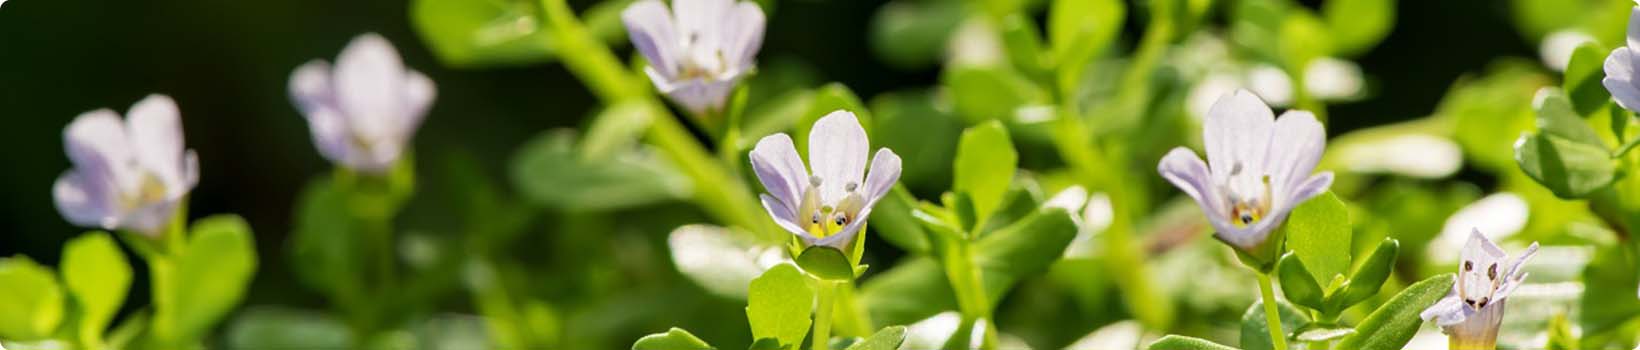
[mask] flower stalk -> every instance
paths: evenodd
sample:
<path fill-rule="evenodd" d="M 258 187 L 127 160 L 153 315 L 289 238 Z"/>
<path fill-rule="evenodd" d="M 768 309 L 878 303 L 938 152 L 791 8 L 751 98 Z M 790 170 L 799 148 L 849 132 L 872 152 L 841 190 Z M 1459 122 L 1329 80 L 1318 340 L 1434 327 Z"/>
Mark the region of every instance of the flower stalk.
<path fill-rule="evenodd" d="M 1273 348 L 1279 350 L 1283 350 L 1288 349 L 1282 324 L 1280 318 L 1276 299 L 1273 292 L 1273 287 L 1271 279 L 1267 272 L 1256 272 L 1262 300 L 1268 330 Z"/>

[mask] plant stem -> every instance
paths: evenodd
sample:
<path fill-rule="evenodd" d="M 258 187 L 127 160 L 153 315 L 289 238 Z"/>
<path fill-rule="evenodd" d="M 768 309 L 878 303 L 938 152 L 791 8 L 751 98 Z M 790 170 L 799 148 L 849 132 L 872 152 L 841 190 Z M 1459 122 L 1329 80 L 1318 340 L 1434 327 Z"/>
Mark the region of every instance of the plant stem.
<path fill-rule="evenodd" d="M 1262 302 L 1265 310 L 1267 326 L 1274 349 L 1281 350 L 1289 349 L 1286 343 L 1276 299 L 1273 292 L 1272 282 L 1268 274 L 1261 272 L 1256 272 L 1261 292 Z"/>
<path fill-rule="evenodd" d="M 837 284 L 840 282 L 824 279 L 820 279 L 817 285 L 818 289 L 818 307 L 814 321 L 814 331 L 811 349 L 829 349 L 829 343 L 832 313 L 835 307 Z"/>

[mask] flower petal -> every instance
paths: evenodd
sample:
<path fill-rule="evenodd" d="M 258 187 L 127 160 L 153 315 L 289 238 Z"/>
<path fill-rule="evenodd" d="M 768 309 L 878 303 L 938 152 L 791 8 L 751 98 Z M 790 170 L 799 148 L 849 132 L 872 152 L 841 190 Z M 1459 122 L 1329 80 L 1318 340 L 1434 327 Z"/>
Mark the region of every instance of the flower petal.
<path fill-rule="evenodd" d="M 139 174 L 129 168 L 135 164 L 134 155 L 123 124 L 118 114 L 110 110 L 101 109 L 82 114 L 69 124 L 64 130 L 65 151 L 77 170 L 84 176 L 88 185 L 106 187 L 92 191 L 105 191 L 116 194 L 122 188 L 136 188 L 140 179 Z"/>
<path fill-rule="evenodd" d="M 728 14 L 727 22 L 724 28 L 721 53 L 724 58 L 732 61 L 727 62 L 733 71 L 743 71 L 751 65 L 762 44 L 766 22 L 765 14 L 754 2 L 743 1 L 735 4 Z"/>
<path fill-rule="evenodd" d="M 812 241 L 817 239 L 801 228 L 794 209 L 789 208 L 776 199 L 766 194 L 761 194 L 759 197 L 765 209 L 779 226 L 791 233 L 800 237 L 805 238 L 805 241 Z"/>
<path fill-rule="evenodd" d="M 1419 316 L 1426 321 L 1434 321 L 1439 325 L 1444 327 L 1461 323 L 1472 313 L 1457 295 L 1450 294 L 1421 312 Z"/>
<path fill-rule="evenodd" d="M 405 98 L 406 108 L 401 120 L 399 131 L 400 143 L 407 142 L 414 132 L 418 129 L 437 94 L 436 87 L 432 80 L 422 73 L 408 69 L 405 73 Z"/>
<path fill-rule="evenodd" d="M 405 69 L 396 50 L 389 41 L 377 34 L 369 33 L 353 39 L 339 55 L 336 62 L 334 81 L 339 108 L 347 119 L 347 124 L 354 134 L 363 139 L 373 140 L 391 137 L 398 127 L 400 115 L 405 112 Z"/>
<path fill-rule="evenodd" d="M 818 245 L 829 246 L 845 252 L 849 252 L 848 245 L 855 241 L 855 236 L 860 233 L 865 224 L 869 220 L 864 220 L 871 214 L 872 208 L 866 207 L 861 210 L 857 215 L 857 219 L 848 223 L 836 233 L 809 244 Z"/>
<path fill-rule="evenodd" d="M 733 0 L 673 0 L 672 8 L 678 36 L 673 40 L 686 40 L 691 47 L 697 46 L 714 49 L 719 48 L 726 14 L 733 4 Z"/>
<path fill-rule="evenodd" d="M 1640 88 L 1634 84 L 1635 72 L 1634 49 L 1627 47 L 1621 47 L 1612 51 L 1603 64 L 1603 69 L 1606 75 L 1602 80 L 1602 85 L 1608 90 L 1619 105 L 1626 109 L 1633 110 L 1640 109 Z"/>
<path fill-rule="evenodd" d="M 655 67 L 668 78 L 677 75 L 677 62 L 679 49 L 676 42 L 681 37 L 676 34 L 672 16 L 665 4 L 658 0 L 642 0 L 629 5 L 622 13 L 622 19 L 633 45 L 645 58 L 651 67 Z"/>
<path fill-rule="evenodd" d="M 809 158 L 813 174 L 821 178 L 821 203 L 837 203 L 845 194 L 844 188 L 849 184 L 859 185 L 865 168 L 867 151 L 869 144 L 864 130 L 853 113 L 839 109 L 819 119 L 814 125 L 809 136 Z"/>
<path fill-rule="evenodd" d="M 902 160 L 898 155 L 888 148 L 881 148 L 876 152 L 871 161 L 871 168 L 867 174 L 866 181 L 862 188 L 862 192 L 865 196 L 865 208 L 870 208 L 879 200 L 887 195 L 897 181 L 902 172 Z M 865 215 L 860 215 L 856 221 L 864 221 Z"/>
<path fill-rule="evenodd" d="M 666 94 L 671 100 L 680 105 L 691 114 L 699 115 L 711 111 L 721 110 L 734 87 L 738 82 L 738 77 L 727 80 L 710 80 L 695 78 L 682 81 L 663 81 L 657 79 L 664 79 L 651 70 L 645 70 L 650 72 L 651 81 L 655 81 L 657 89 Z"/>
<path fill-rule="evenodd" d="M 111 224 L 117 223 L 107 219 L 117 216 L 113 212 L 117 203 L 117 194 L 108 192 L 102 184 L 93 183 L 94 179 L 88 178 L 74 170 L 69 170 L 59 177 L 53 185 L 53 194 L 55 203 L 59 212 L 67 221 L 78 226 L 97 227 L 112 229 Z"/>
<path fill-rule="evenodd" d="M 1631 8 L 1631 11 L 1626 32 L 1626 41 L 1627 47 L 1637 50 L 1640 50 L 1640 6 Z"/>
<path fill-rule="evenodd" d="M 783 133 L 765 136 L 755 145 L 749 156 L 754 172 L 759 180 L 771 195 L 781 203 L 792 206 L 798 205 L 808 181 L 808 174 L 789 136 Z"/>
<path fill-rule="evenodd" d="M 179 110 L 174 100 L 164 95 L 151 95 L 136 103 L 129 111 L 126 122 L 126 131 L 137 160 L 141 167 L 157 177 L 163 182 L 167 189 L 183 187 L 187 179 L 184 173 L 183 145 L 184 139 Z"/>
<path fill-rule="evenodd" d="M 1296 206 L 1296 205 L 1327 191 L 1334 178 L 1334 174 L 1330 171 L 1325 171 L 1311 176 L 1291 191 L 1285 199 L 1285 203 L 1292 203 L 1289 205 L 1280 206 L 1278 210 L 1284 212 L 1289 211 Z"/>
<path fill-rule="evenodd" d="M 322 60 L 312 60 L 296 68 L 291 75 L 288 87 L 292 100 L 299 110 L 305 114 L 310 110 L 323 107 L 334 108 L 334 89 L 332 85 L 332 78 L 330 65 Z"/>
<path fill-rule="evenodd" d="M 1245 90 L 1238 90 L 1222 97 L 1210 108 L 1203 127 L 1203 139 L 1210 171 L 1218 178 L 1228 177 L 1233 170 L 1248 171 L 1260 174 L 1268 174 L 1267 170 L 1254 168 L 1265 165 L 1275 121 L 1273 113 L 1258 97 Z"/>
<path fill-rule="evenodd" d="M 1176 147 L 1164 156 L 1158 166 L 1158 170 L 1162 177 L 1170 182 L 1197 202 L 1210 221 L 1226 221 L 1227 210 L 1223 207 L 1223 201 L 1218 195 L 1212 181 L 1212 177 L 1206 165 L 1190 149 L 1183 147 Z"/>
<path fill-rule="evenodd" d="M 1278 202 L 1273 204 L 1278 207 L 1283 206 L 1291 207 L 1296 206 L 1298 202 L 1279 203 L 1285 200 L 1300 200 L 1292 195 L 1307 180 L 1322 156 L 1325 146 L 1325 131 L 1312 113 L 1305 111 L 1288 111 L 1275 121 L 1273 136 L 1264 168 L 1269 172 L 1273 194 Z"/>

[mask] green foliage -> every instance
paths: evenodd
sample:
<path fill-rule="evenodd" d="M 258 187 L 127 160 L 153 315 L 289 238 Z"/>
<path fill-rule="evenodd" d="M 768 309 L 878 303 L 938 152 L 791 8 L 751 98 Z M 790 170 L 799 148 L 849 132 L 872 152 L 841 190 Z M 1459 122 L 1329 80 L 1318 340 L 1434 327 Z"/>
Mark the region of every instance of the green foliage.
<path fill-rule="evenodd" d="M 1578 115 L 1587 116 L 1594 114 L 1597 110 L 1608 105 L 1611 95 L 1602 84 L 1601 80 L 1605 77 L 1603 67 L 1605 59 L 1609 52 L 1596 43 L 1587 43 L 1576 48 L 1571 57 L 1566 68 L 1562 84 L 1562 88 L 1568 96 Z"/>
<path fill-rule="evenodd" d="M 891 65 L 903 68 L 922 68 L 938 62 L 947 45 L 947 39 L 967 17 L 963 1 L 922 1 L 896 0 L 883 5 L 871 20 L 869 31 L 871 48 L 877 58 Z"/>
<path fill-rule="evenodd" d="M 511 174 L 512 182 L 529 202 L 548 208 L 567 211 L 603 211 L 634 207 L 683 198 L 689 195 L 692 187 L 688 181 L 654 155 L 635 147 L 601 146 L 576 150 L 574 133 L 561 130 L 552 130 L 543 133 L 521 147 L 512 162 Z M 609 112 L 621 114 L 640 113 L 613 107 Z M 609 144 L 589 139 L 587 145 L 600 145 Z"/>
<path fill-rule="evenodd" d="M 1303 267 L 1313 276 L 1315 281 L 1331 281 L 1334 276 L 1347 272 L 1350 266 L 1351 246 L 1351 221 L 1348 209 L 1342 201 L 1330 191 L 1311 199 L 1294 208 L 1283 227 L 1288 246 L 1303 263 Z"/>
<path fill-rule="evenodd" d="M 1280 279 L 1280 285 L 1286 298 L 1299 305 L 1318 310 L 1323 309 L 1323 298 L 1326 293 L 1304 265 L 1301 259 L 1297 256 L 1295 251 L 1282 257 L 1277 266 L 1277 275 Z"/>
<path fill-rule="evenodd" d="M 953 191 L 972 198 L 976 223 L 982 222 L 999 207 L 1013 179 L 1018 160 L 1018 155 L 1006 129 L 1000 122 L 993 121 L 970 128 L 964 132 L 960 140 L 953 171 L 954 175 Z"/>
<path fill-rule="evenodd" d="M 78 309 L 76 331 L 83 346 L 100 347 L 105 330 L 124 302 L 132 280 L 132 271 L 126 257 L 112 237 L 105 232 L 92 232 L 73 239 L 65 245 L 61 265 L 62 279 Z"/>
<path fill-rule="evenodd" d="M 351 331 L 340 321 L 321 313 L 270 307 L 254 307 L 243 311 L 228 327 L 225 338 L 229 348 L 238 349 L 270 348 L 293 349 L 332 349 L 347 348 L 353 344 Z"/>
<path fill-rule="evenodd" d="M 1240 325 L 1241 348 L 1245 350 L 1270 350 L 1274 347 L 1271 343 L 1270 334 L 1262 301 L 1255 301 L 1242 315 Z M 1288 330 L 1296 330 L 1300 327 L 1310 322 L 1304 311 L 1283 302 L 1278 302 L 1277 304 L 1284 335 L 1292 333 Z M 1153 344 L 1152 349 L 1156 349 Z"/>
<path fill-rule="evenodd" d="M 154 321 L 151 328 L 156 340 L 168 344 L 199 339 L 240 302 L 256 269 L 257 259 L 250 228 L 241 218 L 231 215 L 219 215 L 198 220 L 194 223 L 188 244 L 172 260 L 150 261 L 156 280 Z"/>
<path fill-rule="evenodd" d="M 327 177 L 311 181 L 297 197 L 292 238 L 291 259 L 292 269 L 299 281 L 311 288 L 336 298 L 344 304 L 357 300 L 364 274 L 363 247 L 362 238 L 349 214 L 345 197 Z"/>
<path fill-rule="evenodd" d="M 1146 349 L 1155 350 L 1237 350 L 1237 348 L 1222 345 L 1203 339 L 1177 335 L 1166 335 L 1149 345 Z"/>
<path fill-rule="evenodd" d="M 1325 301 L 1325 306 L 1321 309 L 1324 314 L 1334 315 L 1377 294 L 1380 289 L 1389 276 L 1395 264 L 1399 249 L 1399 242 L 1392 238 L 1386 238 L 1357 268 L 1341 286 L 1328 295 Z"/>
<path fill-rule="evenodd" d="M 1452 286 L 1455 282 L 1455 274 L 1442 274 L 1424 280 L 1409 286 L 1370 314 L 1356 326 L 1356 333 L 1345 337 L 1338 343 L 1337 348 L 1345 350 L 1382 350 L 1401 349 L 1414 335 L 1423 322 L 1419 315 L 1422 310 L 1433 304 L 1452 290 Z"/>
<path fill-rule="evenodd" d="M 1063 92 L 1081 78 L 1083 68 L 1109 46 L 1124 24 L 1127 10 L 1125 2 L 1116 0 L 1054 0 L 1050 6 L 1047 27 L 1052 59 L 1059 67 L 1058 85 Z"/>
<path fill-rule="evenodd" d="M 1621 331 L 1624 326 L 1640 317 L 1640 300 L 1635 297 L 1636 286 L 1640 286 L 1640 259 L 1630 247 L 1610 246 L 1599 249 L 1580 275 L 1585 284 L 1584 293 L 1577 306 L 1577 322 L 1584 334 L 1582 347 L 1588 349 L 1597 349 L 1611 347 L 1602 342 L 1609 338 L 1602 336 Z"/>
<path fill-rule="evenodd" d="M 751 282 L 746 311 L 754 339 L 775 338 L 782 345 L 801 346 L 811 323 L 810 314 L 814 308 L 815 291 L 809 287 L 808 278 L 794 266 L 787 264 L 781 264 L 772 268 Z M 668 338 L 678 338 L 680 330 L 675 329 L 668 334 Z"/>
<path fill-rule="evenodd" d="M 1329 0 L 1322 4 L 1322 13 L 1338 54 L 1344 56 L 1358 56 L 1368 51 L 1389 34 L 1395 22 L 1396 1 L 1392 0 Z"/>
<path fill-rule="evenodd" d="M 872 128 L 874 146 L 889 148 L 902 157 L 902 171 L 899 183 L 904 187 L 918 193 L 936 193 L 950 188 L 951 180 L 950 171 L 964 123 L 957 115 L 936 101 L 936 93 L 928 91 L 907 91 L 881 94 L 871 100 L 871 110 L 875 112 L 875 124 Z M 877 221 L 874 213 L 872 220 Z M 874 222 L 872 226 L 881 226 Z"/>
<path fill-rule="evenodd" d="M 472 1 L 452 0 L 416 0 L 411 4 L 410 17 L 413 26 L 439 59 L 445 64 L 466 68 L 478 68 L 500 66 L 515 66 L 551 62 L 561 48 L 553 36 L 545 30 L 539 2 L 526 0 Z M 630 4 L 630 0 L 600 2 L 585 12 L 586 22 L 599 37 L 606 41 L 613 42 L 626 39 L 619 18 L 620 11 Z"/>
<path fill-rule="evenodd" d="M 845 350 L 895 350 L 900 348 L 901 344 L 905 341 L 907 334 L 907 329 L 903 326 L 891 326 L 882 329 L 865 339 L 848 346 Z"/>
<path fill-rule="evenodd" d="M 65 298 L 62 288 L 57 281 L 53 272 L 24 256 L 16 256 L 8 258 L 0 259 L 0 300 L 5 301 L 0 303 L 0 337 L 18 340 L 39 340 L 48 337 L 55 331 L 65 315 Z"/>
<path fill-rule="evenodd" d="M 795 260 L 807 272 L 823 279 L 838 280 L 850 280 L 855 276 L 854 272 L 855 268 L 849 257 L 836 248 L 816 245 L 804 249 Z"/>
<path fill-rule="evenodd" d="M 680 328 L 671 328 L 668 332 L 653 334 L 641 338 L 633 344 L 632 350 L 711 350 L 716 349 L 687 331 Z"/>
<path fill-rule="evenodd" d="M 1568 199 L 1584 197 L 1611 184 L 1618 177 L 1618 170 L 1607 147 L 1590 126 L 1583 121 L 1573 108 L 1565 95 L 1551 87 L 1539 91 L 1534 103 L 1538 118 L 1539 133 L 1522 135 L 1515 145 L 1516 161 L 1527 175 L 1553 192 L 1556 196 Z"/>
<path fill-rule="evenodd" d="M 994 66 L 957 66 L 946 70 L 942 75 L 941 80 L 951 98 L 954 110 L 970 124 L 979 124 L 992 120 L 1013 121 L 1017 109 L 1029 105 L 1046 102 L 1047 94 L 1028 78 L 1006 67 Z"/>

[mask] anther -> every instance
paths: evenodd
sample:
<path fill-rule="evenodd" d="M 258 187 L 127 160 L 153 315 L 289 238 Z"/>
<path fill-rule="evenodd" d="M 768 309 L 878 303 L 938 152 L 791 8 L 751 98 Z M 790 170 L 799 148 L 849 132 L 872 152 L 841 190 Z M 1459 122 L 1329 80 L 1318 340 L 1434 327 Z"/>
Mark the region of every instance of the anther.
<path fill-rule="evenodd" d="M 809 179 L 810 185 L 814 187 L 819 187 L 821 183 L 821 179 L 817 176 L 811 176 Z"/>
<path fill-rule="evenodd" d="M 855 190 L 858 186 L 858 184 L 856 183 L 851 183 L 853 182 L 846 184 L 844 187 L 845 191 L 851 192 Z"/>

